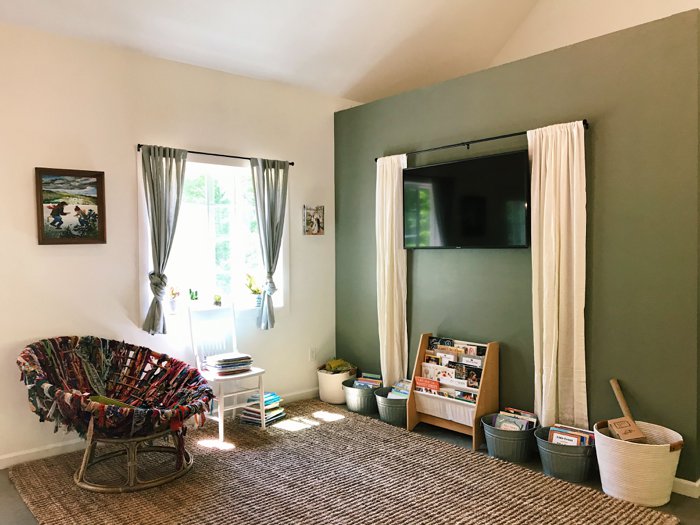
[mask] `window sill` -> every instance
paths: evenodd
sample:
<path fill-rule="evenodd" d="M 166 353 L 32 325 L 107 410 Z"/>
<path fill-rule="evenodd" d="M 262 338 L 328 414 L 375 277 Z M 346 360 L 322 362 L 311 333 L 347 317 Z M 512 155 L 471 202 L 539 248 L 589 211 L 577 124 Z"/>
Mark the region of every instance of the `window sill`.
<path fill-rule="evenodd" d="M 201 301 L 189 301 L 181 303 L 174 307 L 164 302 L 163 309 L 165 315 L 172 316 L 186 315 L 189 309 L 200 311 L 213 310 L 221 308 L 231 308 L 231 303 L 225 303 L 220 306 L 212 304 L 207 304 Z M 246 303 L 239 307 L 234 305 L 235 313 L 244 317 L 249 317 L 253 315 L 257 315 L 259 308 L 253 303 Z M 287 310 L 286 305 L 274 307 L 275 314 L 284 314 Z"/>

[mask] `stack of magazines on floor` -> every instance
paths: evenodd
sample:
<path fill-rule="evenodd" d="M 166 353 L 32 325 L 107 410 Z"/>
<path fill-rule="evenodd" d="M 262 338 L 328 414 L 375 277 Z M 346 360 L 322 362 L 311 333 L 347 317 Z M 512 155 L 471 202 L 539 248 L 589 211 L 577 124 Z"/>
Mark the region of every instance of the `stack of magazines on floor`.
<path fill-rule="evenodd" d="M 284 408 L 280 406 L 282 398 L 274 392 L 265 392 L 264 399 L 264 414 L 266 426 L 285 417 L 286 415 Z M 261 412 L 258 404 L 244 408 L 240 416 L 241 422 L 249 424 L 261 426 Z M 255 403 L 259 402 L 259 394 L 254 394 L 246 400 L 250 403 Z"/>
<path fill-rule="evenodd" d="M 391 391 L 387 395 L 387 399 L 407 399 L 411 388 L 411 379 L 401 379 L 394 384 Z"/>
<path fill-rule="evenodd" d="M 503 430 L 527 430 L 535 428 L 537 425 L 537 417 L 534 413 L 514 408 L 507 407 L 497 415 L 494 422 L 494 427 Z"/>
<path fill-rule="evenodd" d="M 594 433 L 588 430 L 559 424 L 556 424 L 549 429 L 548 441 L 553 443 L 572 446 L 583 446 L 594 445 Z"/>
<path fill-rule="evenodd" d="M 374 389 L 382 387 L 381 375 L 377 374 L 367 373 L 363 373 L 354 381 L 353 386 L 354 388 L 367 389 Z"/>
<path fill-rule="evenodd" d="M 250 371 L 252 363 L 252 359 L 250 355 L 236 352 L 223 354 L 213 355 L 205 357 L 205 364 L 204 369 L 220 376 L 226 376 L 238 374 Z"/>

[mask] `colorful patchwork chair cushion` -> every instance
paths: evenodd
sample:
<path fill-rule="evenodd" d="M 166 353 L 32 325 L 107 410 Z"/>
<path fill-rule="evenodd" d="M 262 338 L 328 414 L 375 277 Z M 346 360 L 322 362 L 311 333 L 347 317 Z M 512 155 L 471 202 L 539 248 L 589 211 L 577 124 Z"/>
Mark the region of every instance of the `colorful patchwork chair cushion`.
<path fill-rule="evenodd" d="M 123 342 L 95 337 L 68 336 L 42 340 L 28 345 L 22 352 L 17 360 L 32 408 L 42 421 L 54 421 L 57 429 L 61 426 L 85 436 L 92 416 L 95 436 L 110 438 L 125 438 L 146 436 L 164 430 L 179 430 L 187 419 L 194 415 L 201 425 L 213 397 L 212 390 L 196 369 L 178 360 L 142 347 Z"/>

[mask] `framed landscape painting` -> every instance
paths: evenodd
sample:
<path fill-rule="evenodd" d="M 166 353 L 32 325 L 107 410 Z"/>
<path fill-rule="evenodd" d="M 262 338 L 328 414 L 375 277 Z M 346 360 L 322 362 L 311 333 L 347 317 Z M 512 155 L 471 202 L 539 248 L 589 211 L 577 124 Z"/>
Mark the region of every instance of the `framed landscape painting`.
<path fill-rule="evenodd" d="M 45 168 L 35 167 L 38 228 L 38 244 L 81 244 L 106 243 L 105 203 L 104 190 L 104 172 Z"/>

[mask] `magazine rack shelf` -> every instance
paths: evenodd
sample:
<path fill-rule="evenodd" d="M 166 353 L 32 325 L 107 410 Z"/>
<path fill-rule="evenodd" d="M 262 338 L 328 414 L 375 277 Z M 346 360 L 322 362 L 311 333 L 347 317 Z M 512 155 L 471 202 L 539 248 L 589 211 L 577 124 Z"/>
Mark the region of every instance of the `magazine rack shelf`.
<path fill-rule="evenodd" d="M 487 348 L 477 395 L 476 404 L 423 392 L 416 392 L 416 377 L 421 375 L 431 333 L 423 333 L 421 337 L 413 373 L 412 381 L 407 404 L 407 430 L 413 430 L 418 423 L 422 422 L 472 436 L 472 450 L 478 450 L 484 441 L 483 431 L 480 427 L 481 416 L 499 411 L 499 345 L 496 341 L 485 344 Z"/>

